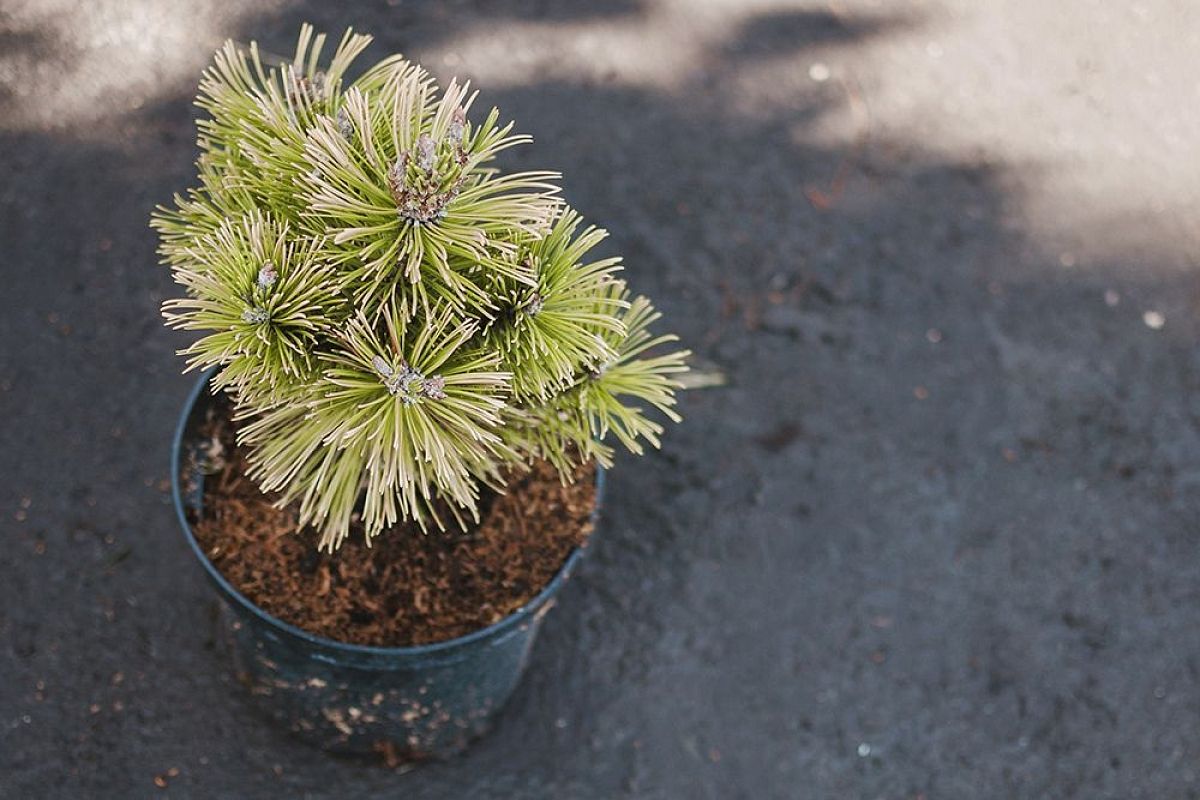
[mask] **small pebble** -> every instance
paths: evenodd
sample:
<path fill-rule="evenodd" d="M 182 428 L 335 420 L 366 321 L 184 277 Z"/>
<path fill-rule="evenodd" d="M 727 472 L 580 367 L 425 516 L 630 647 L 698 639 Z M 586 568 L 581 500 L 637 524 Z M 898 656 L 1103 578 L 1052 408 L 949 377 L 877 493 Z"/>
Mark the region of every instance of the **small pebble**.
<path fill-rule="evenodd" d="M 871 755 L 872 749 L 870 745 L 866 743 L 860 743 L 857 748 L 857 755 L 861 758 L 865 758 Z"/>
<path fill-rule="evenodd" d="M 1120 301 L 1120 294 L 1114 290 L 1110 289 L 1105 291 L 1104 298 L 1106 305 L 1110 307 L 1114 307 L 1118 305 Z"/>
<path fill-rule="evenodd" d="M 925 334 L 928 341 L 935 344 L 941 342 L 943 338 L 942 332 L 935 328 L 929 328 Z"/>
<path fill-rule="evenodd" d="M 1148 311 L 1143 314 L 1143 320 L 1146 326 L 1154 330 L 1159 330 L 1163 328 L 1166 321 L 1164 315 L 1157 311 Z"/>
<path fill-rule="evenodd" d="M 811 80 L 818 83 L 827 81 L 831 75 L 830 69 L 824 64 L 819 62 L 811 65 L 808 73 Z"/>

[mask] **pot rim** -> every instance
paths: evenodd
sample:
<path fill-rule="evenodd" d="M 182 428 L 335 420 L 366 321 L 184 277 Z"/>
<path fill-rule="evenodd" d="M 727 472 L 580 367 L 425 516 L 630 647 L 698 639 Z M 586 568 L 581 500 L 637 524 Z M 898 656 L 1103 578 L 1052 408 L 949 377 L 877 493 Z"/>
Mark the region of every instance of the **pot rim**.
<path fill-rule="evenodd" d="M 248 599 L 220 572 L 206 555 L 196 539 L 186 515 L 180 482 L 183 441 L 193 409 L 217 369 L 211 368 L 203 373 L 188 395 L 174 433 L 171 450 L 171 479 L 172 499 L 177 518 L 192 552 L 222 593 L 255 618 L 284 634 L 315 646 L 353 654 L 380 656 L 421 656 L 443 653 L 476 642 L 494 637 L 520 624 L 546 604 L 565 582 L 585 551 L 587 543 L 574 549 L 552 579 L 538 594 L 501 620 L 462 636 L 427 644 L 392 647 L 365 645 L 343 642 L 312 633 L 269 614 Z M 605 482 L 605 468 L 596 463 L 596 501 L 590 520 L 594 526 L 598 522 Z"/>

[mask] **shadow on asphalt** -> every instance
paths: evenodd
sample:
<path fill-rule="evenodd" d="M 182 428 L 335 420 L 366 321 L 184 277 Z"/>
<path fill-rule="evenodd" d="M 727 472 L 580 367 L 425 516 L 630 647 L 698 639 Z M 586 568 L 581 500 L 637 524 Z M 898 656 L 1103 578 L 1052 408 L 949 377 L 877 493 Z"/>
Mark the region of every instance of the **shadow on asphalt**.
<path fill-rule="evenodd" d="M 935 143 L 881 140 L 870 128 L 870 99 L 853 74 L 796 83 L 785 99 L 761 108 L 739 104 L 739 82 L 777 59 L 793 82 L 801 54 L 852 64 L 856 46 L 922 25 L 917 17 L 850 18 L 825 12 L 781 12 L 749 17 L 701 54 L 669 92 L 612 78 L 567 81 L 554 75 L 493 89 L 477 74 L 482 94 L 538 140 L 512 157 L 512 167 L 565 167 L 566 198 L 612 234 L 634 287 L 651 295 L 699 357 L 728 373 L 730 387 L 690 394 L 662 452 L 620 463 L 593 555 L 538 641 L 529 675 L 495 732 L 462 758 L 403 775 L 317 756 L 259 723 L 239 702 L 220 655 L 204 646 L 211 598 L 188 560 L 160 495 L 128 492 L 162 470 L 162 447 L 185 389 L 170 377 L 180 339 L 160 329 L 156 305 L 172 291 L 144 222 L 152 206 L 190 183 L 192 86 L 178 87 L 93 138 L 40 131 L 0 133 L 0 162 L 14 180 L 3 193 L 12 308 L 51 310 L 56 320 L 24 336 L 10 313 L 0 363 L 6 451 L 35 459 L 46 493 L 66 479 L 75 487 L 44 524 L 18 529 L 21 547 L 1 551 L 0 628 L 8 642 L 6 675 L 65 687 L 45 726 L 5 745 L 9 788 L 37 793 L 81 786 L 100 797 L 146 793 L 159 764 L 186 763 L 175 785 L 184 794 L 262 796 L 283 791 L 419 797 L 783 797 L 806 785 L 818 796 L 962 795 L 973 780 L 1025 795 L 1122 784 L 1173 712 L 1146 702 L 1131 672 L 1195 681 L 1200 647 L 1170 610 L 1185 593 L 1197 536 L 1180 523 L 1195 506 L 1176 490 L 1183 454 L 1162 446 L 1196 413 L 1160 397 L 1197 388 L 1190 342 L 1128 326 L 1128 310 L 1104 308 L 1104 291 L 1137 292 L 1137 277 L 1112 264 L 1063 278 L 1012 220 L 1022 197 L 999 165 L 939 158 Z M 287 53 L 302 19 L 336 34 L 346 23 L 378 36 L 366 60 L 398 49 L 419 56 L 465 33 L 513 22 L 598 26 L 645 15 L 642 2 L 406 3 L 384 10 L 297 3 L 247 20 L 236 38 L 260 38 L 268 50 Z M 118 671 L 132 677 L 125 722 L 78 715 Z M 31 30 L 0 34 L 6 58 L 33 63 L 62 57 L 58 44 Z M 59 441 L 78 457 L 51 465 L 44 442 Z M 831 121 L 847 133 L 835 147 L 814 132 Z M 1172 645 L 1180 655 L 1167 669 L 1152 654 Z M 99 447 L 86 446 L 92 431 L 116 431 Z M 26 552 L 41 540 L 47 552 L 31 567 Z M 115 564 L 110 536 L 129 549 Z M 1 93 L 0 112 L 25 101 Z"/>

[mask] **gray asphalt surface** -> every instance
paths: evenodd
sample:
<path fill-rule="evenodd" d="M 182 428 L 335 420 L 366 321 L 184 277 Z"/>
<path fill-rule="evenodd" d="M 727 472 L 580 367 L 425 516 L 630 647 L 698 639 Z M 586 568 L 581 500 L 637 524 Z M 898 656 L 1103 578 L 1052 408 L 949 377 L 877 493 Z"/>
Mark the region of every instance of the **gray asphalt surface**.
<path fill-rule="evenodd" d="M 433 3 L 199 2 L 0 2 L 0 652 L 0 798 L 281 797 L 532 798 L 1191 798 L 1200 796 L 1200 441 L 1199 280 L 1200 9 L 1190 2 L 792 2 L 777 0 Z M 371 57 L 401 49 L 443 77 L 467 76 L 536 140 L 515 162 L 565 171 L 568 200 L 613 232 L 611 248 L 702 360 L 727 372 L 729 387 L 689 394 L 662 452 L 618 464 L 604 527 L 587 565 L 548 620 L 527 678 L 494 733 L 461 758 L 403 774 L 319 755 L 260 722 L 242 701 L 211 638 L 215 600 L 179 536 L 166 493 L 168 440 L 189 385 L 156 309 L 173 290 L 145 223 L 151 207 L 192 181 L 194 85 L 211 52 L 227 35 L 287 53 L 302 19 L 337 32 L 348 23 L 379 36 Z"/>

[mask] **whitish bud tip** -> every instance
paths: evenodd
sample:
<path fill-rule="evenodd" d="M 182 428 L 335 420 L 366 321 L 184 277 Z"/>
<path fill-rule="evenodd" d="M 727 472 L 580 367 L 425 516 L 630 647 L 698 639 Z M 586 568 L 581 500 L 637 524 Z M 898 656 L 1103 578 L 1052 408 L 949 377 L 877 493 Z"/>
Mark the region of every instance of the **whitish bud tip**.
<path fill-rule="evenodd" d="M 388 180 L 394 194 L 402 190 L 405 184 L 406 155 L 402 154 L 392 165 L 388 171 Z"/>
<path fill-rule="evenodd" d="M 432 137 L 427 134 L 422 134 L 417 141 L 415 162 L 421 170 L 429 171 L 433 168 L 435 156 L 436 146 Z"/>
<path fill-rule="evenodd" d="M 427 398 L 439 400 L 445 399 L 445 378 L 440 376 L 436 376 L 431 378 L 424 380 L 422 386 L 422 392 Z"/>
<path fill-rule="evenodd" d="M 372 364 L 383 384 L 392 396 L 397 396 L 407 405 L 412 405 L 422 398 L 439 400 L 445 398 L 445 378 L 438 376 L 427 378 L 420 372 L 403 363 L 398 369 L 394 369 L 383 356 L 372 356 Z"/>
<path fill-rule="evenodd" d="M 450 124 L 448 127 L 446 137 L 450 142 L 456 145 L 461 143 L 463 138 L 466 118 L 464 110 L 460 107 L 455 109 L 452 115 Z"/>
<path fill-rule="evenodd" d="M 393 374 L 394 371 L 385 359 L 377 355 L 372 358 L 372 364 L 378 373 L 385 378 L 390 378 Z"/>
<path fill-rule="evenodd" d="M 255 325 L 262 324 L 268 321 L 269 317 L 268 312 L 264 309 L 260 307 L 253 307 L 247 309 L 242 313 L 241 317 L 244 322 Z"/>
<path fill-rule="evenodd" d="M 349 139 L 353 138 L 354 129 L 352 121 L 345 106 L 338 110 L 336 117 L 336 124 L 340 133 L 344 138 Z"/>
<path fill-rule="evenodd" d="M 271 288 L 277 281 L 278 277 L 278 273 L 271 264 L 264 264 L 258 273 L 256 280 L 258 287 L 265 290 Z"/>
<path fill-rule="evenodd" d="M 323 99 L 326 89 L 326 74 L 322 71 L 316 71 L 311 78 L 293 70 L 291 74 L 293 89 L 296 95 L 308 103 L 313 103 Z"/>

